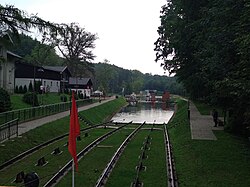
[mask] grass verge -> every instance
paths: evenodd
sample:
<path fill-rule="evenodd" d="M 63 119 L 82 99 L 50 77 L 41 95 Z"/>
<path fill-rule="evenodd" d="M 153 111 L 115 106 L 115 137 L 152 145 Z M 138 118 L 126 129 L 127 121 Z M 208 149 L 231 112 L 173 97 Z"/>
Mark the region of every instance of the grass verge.
<path fill-rule="evenodd" d="M 138 164 L 140 159 L 139 157 L 142 152 L 141 148 L 142 148 L 146 139 L 149 134 L 151 138 L 149 146 L 150 149 L 145 152 L 147 158 L 142 160 L 144 166 L 146 166 L 146 170 L 139 173 L 139 179 L 141 183 L 142 181 L 144 186 L 167 186 L 167 180 L 166 161 L 164 144 L 164 140 L 163 131 L 153 130 L 155 131 L 145 130 L 140 130 L 134 138 L 128 145 L 112 172 L 110 177 L 107 182 L 105 186 L 109 187 L 116 186 L 131 186 L 131 184 L 134 180 L 136 176 L 136 167 Z"/>
<path fill-rule="evenodd" d="M 244 139 L 222 131 L 220 132 L 214 132 L 217 138 L 217 141 L 198 140 L 191 140 L 191 135 L 189 123 L 187 119 L 187 102 L 179 100 L 178 103 L 178 109 L 175 116 L 168 126 L 170 138 L 172 143 L 178 179 L 180 186 L 191 186 L 189 187 L 198 186 L 204 187 L 208 186 L 211 187 L 215 186 L 226 187 L 236 186 L 241 187 L 247 187 L 250 183 L 250 148 L 249 143 Z"/>
<path fill-rule="evenodd" d="M 26 157 L 21 161 L 5 169 L 0 171 L 0 184 L 13 185 L 12 181 L 14 180 L 17 173 L 24 171 L 24 173 L 28 173 L 34 170 L 38 175 L 40 179 L 40 186 L 44 185 L 49 179 L 71 159 L 71 156 L 68 151 L 66 144 L 68 137 L 65 138 L 37 151 L 33 154 Z M 89 136 L 85 137 L 81 134 L 81 141 L 77 141 L 77 153 L 83 149 L 89 144 L 97 138 L 111 130 L 109 129 L 93 129 L 88 132 Z M 48 163 L 44 166 L 36 166 L 38 160 L 43 156 Z M 55 155 L 51 154 L 58 146 L 62 153 L 63 154 Z M 17 184 L 18 186 L 22 186 L 22 183 Z"/>
<path fill-rule="evenodd" d="M 80 160 L 79 165 L 79 170 L 75 175 L 75 186 L 94 186 L 99 177 L 110 160 L 115 152 L 123 141 L 124 141 L 128 134 L 132 133 L 132 129 L 121 129 L 123 130 L 119 131 L 110 137 L 100 144 L 100 146 L 94 149 L 82 159 Z M 71 186 L 72 177 L 72 173 L 70 172 L 55 186 Z M 120 186 L 125 186 L 121 184 Z"/>
<path fill-rule="evenodd" d="M 16 138 L 12 139 L 0 144 L 0 164 L 1 164 L 23 152 L 51 139 L 66 133 L 68 133 L 69 129 L 69 116 L 64 118 L 51 122 L 39 127 L 31 130 L 27 133 L 23 134 L 21 138 Z M 102 122 L 115 112 L 126 103 L 123 98 L 119 98 L 103 104 L 98 106 L 81 112 L 87 119 L 92 120 L 97 124 Z M 103 114 L 102 113 L 105 109 L 109 110 Z M 82 122 L 81 129 L 85 126 Z"/>

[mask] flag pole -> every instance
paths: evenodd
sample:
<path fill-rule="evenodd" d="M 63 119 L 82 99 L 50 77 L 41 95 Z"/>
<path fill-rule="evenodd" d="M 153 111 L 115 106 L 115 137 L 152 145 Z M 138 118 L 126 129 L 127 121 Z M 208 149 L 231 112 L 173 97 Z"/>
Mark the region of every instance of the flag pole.
<path fill-rule="evenodd" d="M 72 187 L 74 187 L 74 159 L 72 159 Z"/>

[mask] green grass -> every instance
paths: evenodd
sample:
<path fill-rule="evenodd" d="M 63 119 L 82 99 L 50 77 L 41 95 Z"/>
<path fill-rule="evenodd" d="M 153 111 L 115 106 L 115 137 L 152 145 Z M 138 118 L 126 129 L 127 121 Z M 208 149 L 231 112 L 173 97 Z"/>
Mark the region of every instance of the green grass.
<path fill-rule="evenodd" d="M 94 186 L 94 185 L 97 181 L 99 177 L 110 160 L 115 152 L 123 141 L 124 141 L 128 134 L 129 134 L 133 131 L 130 129 L 122 129 L 122 130 L 116 133 L 106 140 L 99 145 L 102 146 L 107 146 L 105 147 L 98 147 L 94 149 L 82 159 L 80 160 L 79 165 L 79 169 L 78 173 L 75 174 L 75 186 Z M 72 173 L 70 172 L 55 186 L 71 186 L 72 177 Z"/>
<path fill-rule="evenodd" d="M 38 94 L 38 100 L 41 106 L 42 105 L 47 105 L 51 104 L 60 103 L 61 101 L 60 97 L 63 95 L 63 94 L 53 93 L 49 93 L 47 94 Z M 22 101 L 23 97 L 23 94 L 12 94 L 14 95 L 10 95 L 12 106 L 12 110 L 27 108 L 31 107 L 33 106 Z M 68 101 L 69 101 L 69 95 L 64 94 L 66 96 Z"/>
<path fill-rule="evenodd" d="M 46 183 L 53 175 L 56 172 L 66 164 L 71 158 L 71 156 L 68 151 L 67 146 L 64 146 L 68 139 L 68 137 L 65 137 L 65 138 L 44 148 L 39 150 L 33 154 L 26 157 L 21 161 L 12 166 L 0 171 L 0 184 L 6 184 L 11 185 L 11 180 L 12 182 L 18 172 L 24 171 L 26 173 L 30 173 L 28 172 L 34 171 L 37 173 L 40 178 L 40 184 L 42 185 Z M 82 136 L 82 140 L 81 141 L 77 141 L 77 152 L 81 151 L 84 148 L 93 141 L 100 136 L 111 130 L 109 129 L 95 129 L 89 131 L 89 135 L 88 137 L 84 137 L 84 135 L 80 135 Z M 37 160 L 42 157 L 43 155 L 48 163 L 46 166 L 42 167 L 36 166 Z M 59 147 L 61 151 L 64 151 L 59 155 L 55 155 L 51 154 L 53 150 L 58 147 Z"/>
<path fill-rule="evenodd" d="M 164 138 L 163 131 L 157 131 L 141 130 L 127 146 L 111 174 L 111 175 L 107 182 L 105 186 L 109 187 L 118 186 L 130 186 L 134 180 L 136 176 L 136 167 L 139 162 L 139 157 L 142 151 L 141 149 L 144 144 L 143 143 L 147 140 L 145 139 L 149 134 L 151 138 L 149 148 L 150 146 L 150 150 L 146 150 L 147 159 L 143 159 L 143 165 L 146 166 L 146 170 L 139 173 L 139 178 L 142 183 L 143 181 L 143 186 L 163 186 L 163 187 L 167 186 L 167 179 L 166 162 L 164 142 Z"/>
<path fill-rule="evenodd" d="M 22 101 L 23 95 L 21 94 L 13 94 L 15 95 L 10 95 L 12 107 L 12 111 L 13 110 L 19 109 L 32 107 L 32 106 Z"/>
<path fill-rule="evenodd" d="M 84 111 L 83 116 L 84 116 L 88 119 L 87 120 L 95 124 L 110 120 L 113 115 L 118 112 L 121 108 L 122 105 L 123 107 L 126 103 L 125 99 L 121 97 L 117 99 L 116 99 L 102 105 L 100 105 L 97 107 L 90 108 L 89 110 Z M 82 114 L 81 111 L 80 114 Z"/>
<path fill-rule="evenodd" d="M 127 146 L 120 158 L 118 162 L 112 172 L 109 179 L 108 180 L 106 185 L 107 187 L 112 186 L 130 186 L 136 175 L 136 166 L 138 165 L 139 159 L 140 158 L 138 158 L 141 153 L 141 147 L 143 146 L 143 142 L 145 138 L 149 133 L 149 131 L 139 131 L 138 133 Z"/>
<path fill-rule="evenodd" d="M 166 156 L 163 131 L 161 131 L 155 130 L 150 133 L 150 137 L 153 138 L 149 141 L 151 142 L 150 149 L 151 150 L 147 151 L 148 159 L 146 159 L 144 163 L 147 168 L 145 172 L 142 172 L 141 177 L 142 183 L 143 181 L 144 186 L 148 186 L 155 187 L 153 186 L 162 187 L 166 187 L 167 185 L 167 177 L 166 160 Z"/>
<path fill-rule="evenodd" d="M 22 138 L 15 138 L 11 140 L 8 140 L 0 145 L 0 164 L 1 164 L 23 152 L 26 150 L 30 149 L 35 146 L 47 141 L 53 138 L 63 134 L 68 133 L 69 129 L 69 116 L 64 118 L 63 118 L 46 124 L 37 128 L 33 129 L 28 132 L 24 134 L 22 134 Z M 118 99 L 105 103 L 104 104 L 90 109 L 82 112 L 87 118 L 92 119 L 96 117 L 98 114 L 98 120 L 95 120 L 96 124 L 102 122 L 111 115 L 120 107 L 122 107 L 124 103 L 122 102 L 125 101 L 121 98 L 122 99 Z M 100 109 L 105 108 L 103 105 L 107 105 L 109 108 L 109 113 L 106 112 L 105 115 L 100 115 L 101 110 L 99 111 L 98 107 L 102 108 Z M 85 127 L 83 123 L 81 128 Z M 93 111 L 89 113 L 89 110 Z"/>
<path fill-rule="evenodd" d="M 46 105 L 58 103 L 62 102 L 60 98 L 63 94 L 64 95 L 67 97 L 67 101 L 69 101 L 70 96 L 66 94 L 50 93 L 46 93 L 48 94 L 38 94 L 38 100 L 41 106 L 42 105 Z"/>
<path fill-rule="evenodd" d="M 193 101 L 193 102 L 197 108 L 201 115 L 212 115 L 212 110 L 215 109 L 218 111 L 219 115 L 220 116 L 222 117 L 223 116 L 223 112 L 222 109 L 218 108 L 219 107 L 212 106 L 200 101 Z"/>
<path fill-rule="evenodd" d="M 168 126 L 171 142 L 173 146 L 174 156 L 178 178 L 180 186 L 187 186 L 194 187 L 192 186 L 227 187 L 247 187 L 250 183 L 250 153 L 249 142 L 242 138 L 234 136 L 223 131 L 216 131 L 215 134 L 218 140 L 217 141 L 197 140 L 191 140 L 190 127 L 187 118 L 187 104 L 183 101 L 178 101 L 178 111 L 173 120 Z"/>

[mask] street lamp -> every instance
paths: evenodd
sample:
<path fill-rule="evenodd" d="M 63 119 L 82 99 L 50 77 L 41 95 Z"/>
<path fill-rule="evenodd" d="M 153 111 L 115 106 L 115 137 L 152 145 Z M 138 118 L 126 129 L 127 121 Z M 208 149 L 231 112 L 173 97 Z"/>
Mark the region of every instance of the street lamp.
<path fill-rule="evenodd" d="M 36 92 L 35 87 L 35 83 L 36 75 L 36 71 L 39 72 L 44 72 L 43 68 L 38 68 L 37 70 L 35 65 L 33 68 L 33 107 L 35 107 L 35 90 Z M 43 86 L 43 83 L 42 84 Z"/>

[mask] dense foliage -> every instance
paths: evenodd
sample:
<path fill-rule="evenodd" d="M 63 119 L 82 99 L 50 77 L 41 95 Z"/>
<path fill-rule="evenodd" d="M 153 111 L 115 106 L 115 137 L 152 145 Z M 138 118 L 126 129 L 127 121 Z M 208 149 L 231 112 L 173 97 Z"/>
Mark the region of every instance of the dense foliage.
<path fill-rule="evenodd" d="M 129 70 L 118 67 L 114 65 L 111 65 L 107 63 L 99 63 L 95 65 L 95 72 L 94 85 L 95 89 L 103 90 L 108 93 L 114 93 L 121 94 L 124 87 L 124 94 L 130 94 L 133 92 L 138 93 L 144 90 L 155 90 L 163 92 L 164 91 L 168 91 L 173 94 L 185 95 L 185 90 L 181 84 L 177 82 L 177 77 L 172 77 L 162 76 L 158 75 L 144 74 L 139 71 L 135 70 Z"/>
<path fill-rule="evenodd" d="M 93 59 L 94 61 L 95 56 L 92 51 L 95 47 L 95 43 L 94 43 L 97 38 L 97 35 L 86 31 L 85 28 L 81 28 L 79 24 L 75 23 L 71 23 L 69 24 L 60 24 L 60 29 L 56 35 L 52 33 L 47 40 L 58 49 L 66 60 L 66 63 L 70 70 L 73 76 L 81 76 L 87 72 L 87 71 L 93 74 L 93 68 L 90 63 Z M 84 70 L 86 72 L 80 71 L 84 69 Z"/>
<path fill-rule="evenodd" d="M 36 93 L 30 92 L 26 92 L 23 96 L 23 101 L 28 104 L 36 106 L 39 106 L 38 98 Z"/>
<path fill-rule="evenodd" d="M 8 92 L 2 88 L 0 88 L 0 112 L 4 112 L 9 110 L 11 109 L 11 105 L 10 96 Z"/>
<path fill-rule="evenodd" d="M 249 25 L 250 17 L 250 5 L 249 1 L 239 0 L 240 1 L 226 0 L 214 0 L 210 1 L 204 0 L 187 1 L 175 0 L 168 0 L 166 5 L 162 7 L 161 16 L 161 24 L 158 30 L 159 38 L 155 43 L 156 61 L 163 61 L 164 68 L 167 69 L 178 76 L 193 99 L 202 99 L 210 103 L 221 106 L 224 110 L 229 111 L 229 124 L 230 129 L 236 132 L 244 132 L 249 125 L 250 119 L 250 84 L 248 80 L 250 80 L 250 55 L 249 51 L 250 45 L 250 29 Z"/>
<path fill-rule="evenodd" d="M 18 37 L 20 32 L 28 32 L 32 28 L 36 28 L 40 32 L 45 34 L 45 33 L 49 32 L 54 33 L 56 32 L 58 28 L 56 24 L 46 21 L 40 18 L 35 15 L 30 15 L 28 14 L 24 11 L 17 8 L 12 5 L 8 5 L 2 6 L 0 3 L 0 37 L 1 35 L 0 41 L 4 42 L 10 40 L 12 40 L 12 37 Z M 8 36 L 5 39 L 4 36 Z"/>

